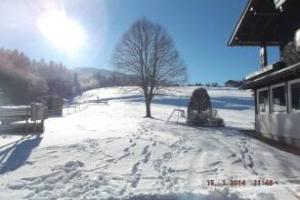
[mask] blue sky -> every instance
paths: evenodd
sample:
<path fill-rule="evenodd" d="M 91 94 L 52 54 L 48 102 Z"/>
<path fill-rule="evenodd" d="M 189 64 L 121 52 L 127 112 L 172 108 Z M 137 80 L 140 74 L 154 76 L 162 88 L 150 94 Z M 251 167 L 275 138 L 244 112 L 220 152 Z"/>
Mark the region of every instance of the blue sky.
<path fill-rule="evenodd" d="M 251 47 L 233 48 L 227 47 L 227 42 L 243 9 L 246 4 L 246 0 L 236 0 L 232 1 L 222 0 L 128 0 L 38 0 L 34 2 L 29 0 L 3 0 L 0 4 L 0 46 L 6 48 L 15 48 L 25 52 L 30 58 L 38 60 L 42 58 L 62 62 L 69 67 L 95 67 L 107 69 L 112 69 L 111 58 L 114 48 L 119 41 L 122 35 L 137 18 L 145 17 L 164 26 L 173 38 L 176 46 L 187 66 L 189 82 L 217 82 L 222 84 L 229 79 L 240 79 L 249 73 L 259 68 L 259 49 Z M 75 19 L 85 32 L 86 36 L 86 45 L 71 55 L 54 46 L 50 41 L 41 34 L 36 25 L 36 21 L 44 10 L 62 7 L 70 19 Z M 269 62 L 279 60 L 278 49 L 269 49 Z"/>

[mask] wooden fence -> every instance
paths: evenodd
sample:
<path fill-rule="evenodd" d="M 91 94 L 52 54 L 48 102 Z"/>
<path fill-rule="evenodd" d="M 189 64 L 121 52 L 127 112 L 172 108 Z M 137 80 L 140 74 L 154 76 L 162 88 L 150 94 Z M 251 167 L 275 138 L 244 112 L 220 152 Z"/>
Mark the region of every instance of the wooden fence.
<path fill-rule="evenodd" d="M 47 109 L 43 104 L 37 103 L 33 103 L 33 104 L 26 106 L 6 106 L 0 107 L 0 119 L 1 123 L 0 128 L 0 133 L 12 133 L 10 132 L 17 133 L 27 133 L 32 132 L 39 133 L 44 131 L 44 121 L 47 117 Z"/>
<path fill-rule="evenodd" d="M 108 104 L 108 100 L 98 99 L 94 100 L 88 100 L 81 102 L 76 103 L 67 105 L 64 106 L 65 114 L 71 114 L 79 112 L 85 110 L 89 105 L 94 104 L 103 104 L 107 105 Z"/>
<path fill-rule="evenodd" d="M 44 121 L 47 117 L 48 108 L 42 103 L 35 103 L 25 106 L 4 106 L 0 107 L 0 134 L 3 133 L 40 133 L 44 132 Z M 108 100 L 103 100 L 98 99 L 94 100 L 88 100 L 83 102 L 72 104 L 67 105 L 63 107 L 66 114 L 71 114 L 76 113 L 82 111 L 92 104 L 108 104 Z"/>

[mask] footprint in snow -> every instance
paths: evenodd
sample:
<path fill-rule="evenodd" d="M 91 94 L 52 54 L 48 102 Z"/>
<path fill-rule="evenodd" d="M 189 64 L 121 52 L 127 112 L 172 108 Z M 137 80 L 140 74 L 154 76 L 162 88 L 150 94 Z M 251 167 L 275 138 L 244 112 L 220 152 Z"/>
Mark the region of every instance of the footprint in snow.
<path fill-rule="evenodd" d="M 217 162 L 210 163 L 209 166 L 215 166 L 221 164 L 221 161 L 215 161 Z"/>
<path fill-rule="evenodd" d="M 143 150 L 142 155 L 146 154 L 148 151 L 149 145 L 148 145 L 146 146 L 145 146 Z"/>
<path fill-rule="evenodd" d="M 235 155 L 237 154 L 233 153 L 228 156 L 226 157 L 229 158 L 233 158 L 237 156 Z"/>
<path fill-rule="evenodd" d="M 134 174 L 136 175 L 132 178 L 134 178 L 131 184 L 132 187 L 135 188 L 136 188 L 140 180 L 141 175 L 139 174 Z"/>
<path fill-rule="evenodd" d="M 170 160 L 172 157 L 172 153 L 170 152 L 165 152 L 167 153 L 163 154 L 163 158 L 166 160 Z"/>
<path fill-rule="evenodd" d="M 111 159 L 107 159 L 106 162 L 112 162 L 116 159 L 112 158 Z"/>
<path fill-rule="evenodd" d="M 237 159 L 230 164 L 236 164 L 242 161 L 240 160 L 242 159 Z"/>
<path fill-rule="evenodd" d="M 136 146 L 136 143 L 134 143 L 129 146 L 132 147 Z"/>
<path fill-rule="evenodd" d="M 149 153 L 147 153 L 145 157 L 142 161 L 145 163 L 147 163 L 149 160 L 151 155 L 150 151 Z"/>
<path fill-rule="evenodd" d="M 240 150 L 244 153 L 248 153 L 249 151 L 250 150 L 246 147 L 245 147 Z"/>
<path fill-rule="evenodd" d="M 131 171 L 132 174 L 136 174 L 138 170 L 138 168 L 140 164 L 139 162 L 138 162 L 134 164 Z"/>

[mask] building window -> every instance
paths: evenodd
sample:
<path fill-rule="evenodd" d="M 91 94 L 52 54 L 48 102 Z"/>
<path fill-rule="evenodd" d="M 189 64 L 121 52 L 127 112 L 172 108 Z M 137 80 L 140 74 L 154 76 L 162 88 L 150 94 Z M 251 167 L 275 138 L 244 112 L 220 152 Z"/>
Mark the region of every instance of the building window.
<path fill-rule="evenodd" d="M 264 113 L 268 113 L 269 111 L 269 91 L 267 90 L 262 90 L 264 91 L 259 91 L 258 94 L 258 105 L 259 113 L 263 114 Z"/>
<path fill-rule="evenodd" d="M 285 93 L 285 86 L 283 85 L 281 86 L 280 86 L 272 88 L 272 111 L 275 112 L 286 112 L 287 110 L 286 98 Z"/>
<path fill-rule="evenodd" d="M 295 82 L 297 83 L 293 83 L 290 85 L 291 105 L 291 110 L 294 111 L 300 111 L 300 82 Z"/>

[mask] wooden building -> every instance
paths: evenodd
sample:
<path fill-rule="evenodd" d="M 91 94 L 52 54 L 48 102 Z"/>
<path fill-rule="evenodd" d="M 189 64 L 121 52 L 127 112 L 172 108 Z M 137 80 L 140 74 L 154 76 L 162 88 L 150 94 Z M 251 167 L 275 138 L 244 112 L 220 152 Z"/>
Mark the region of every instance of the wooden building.
<path fill-rule="evenodd" d="M 228 43 L 229 46 L 255 46 L 260 47 L 260 60 L 261 66 L 259 70 L 247 76 L 243 88 L 246 89 L 251 89 L 255 92 L 256 112 L 255 124 L 256 132 L 261 134 L 266 137 L 300 147 L 300 43 L 300 0 L 249 0 Z M 280 57 L 277 63 L 272 64 L 268 64 L 267 51 L 267 46 L 274 46 L 279 48 L 280 52 Z"/>
<path fill-rule="evenodd" d="M 44 121 L 47 117 L 47 112 L 46 108 L 43 104 L 39 103 L 32 103 L 31 105 L 23 106 L 0 106 L 0 133 L 5 133 L 3 134 L 12 133 L 26 134 L 29 133 L 40 133 L 44 132 Z"/>
<path fill-rule="evenodd" d="M 243 81 L 231 80 L 227 80 L 229 81 L 226 81 L 224 85 L 226 86 L 224 87 L 228 87 L 239 88 L 243 85 Z"/>
<path fill-rule="evenodd" d="M 55 95 L 48 95 L 50 96 L 45 96 L 41 98 L 38 99 L 40 102 L 44 104 L 47 108 L 48 117 L 49 116 L 62 116 L 63 114 L 63 106 L 64 102 L 63 99 Z"/>

